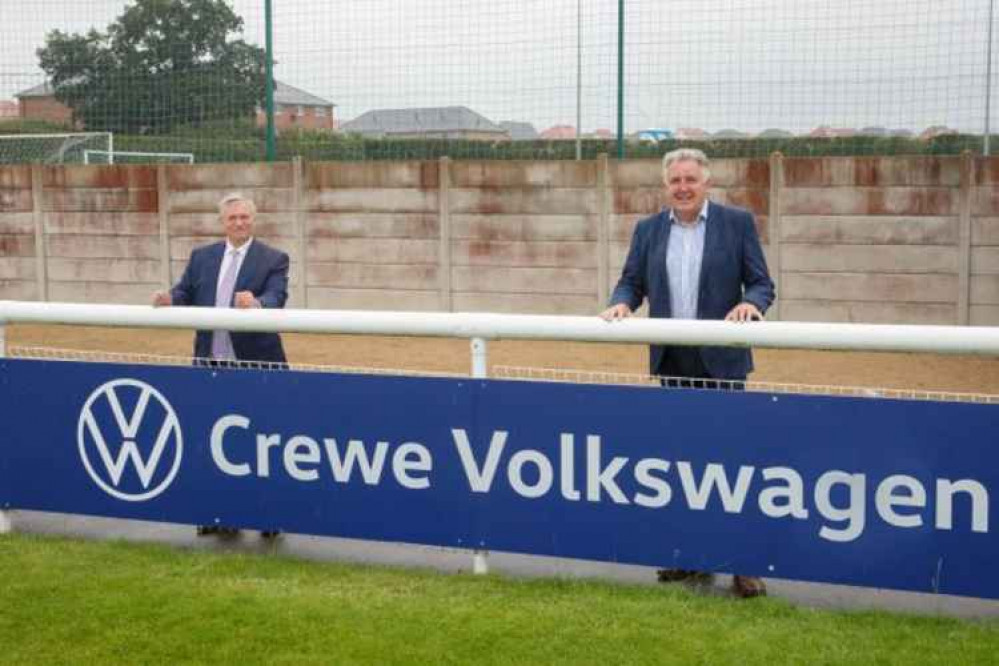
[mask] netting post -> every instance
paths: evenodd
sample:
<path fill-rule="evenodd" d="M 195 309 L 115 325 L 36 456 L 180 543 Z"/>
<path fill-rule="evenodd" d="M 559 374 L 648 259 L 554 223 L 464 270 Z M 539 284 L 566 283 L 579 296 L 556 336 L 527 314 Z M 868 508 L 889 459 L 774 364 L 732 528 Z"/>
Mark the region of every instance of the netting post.
<path fill-rule="evenodd" d="M 485 339 L 480 337 L 471 338 L 472 372 L 472 378 L 483 378 L 487 377 L 487 344 Z M 478 575 L 483 575 L 487 574 L 489 569 L 488 562 L 488 551 L 484 549 L 475 549 L 473 552 L 473 574 Z"/>

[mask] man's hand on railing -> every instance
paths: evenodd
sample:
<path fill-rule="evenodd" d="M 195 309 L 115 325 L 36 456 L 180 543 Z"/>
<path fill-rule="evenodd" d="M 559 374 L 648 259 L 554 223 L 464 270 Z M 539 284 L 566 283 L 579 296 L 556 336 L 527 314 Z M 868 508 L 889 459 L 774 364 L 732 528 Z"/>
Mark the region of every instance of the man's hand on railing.
<path fill-rule="evenodd" d="M 632 312 L 629 306 L 623 303 L 618 303 L 601 312 L 599 316 L 604 320 L 609 322 L 626 318 L 631 316 Z"/>
<path fill-rule="evenodd" d="M 153 295 L 152 303 L 153 307 L 167 307 L 172 305 L 172 298 L 169 292 L 165 291 L 156 291 Z"/>
<path fill-rule="evenodd" d="M 763 320 L 764 316 L 754 304 L 747 302 L 742 302 L 737 305 L 726 315 L 725 320 L 740 323 L 750 321 L 754 321 Z"/>

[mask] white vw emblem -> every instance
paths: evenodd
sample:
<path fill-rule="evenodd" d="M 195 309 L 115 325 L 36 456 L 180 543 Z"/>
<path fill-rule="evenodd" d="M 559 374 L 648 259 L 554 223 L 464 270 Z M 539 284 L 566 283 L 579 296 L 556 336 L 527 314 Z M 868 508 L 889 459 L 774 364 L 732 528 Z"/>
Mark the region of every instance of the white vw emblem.
<path fill-rule="evenodd" d="M 82 408 L 78 424 L 78 447 L 83 464 L 93 481 L 107 493 L 119 499 L 137 502 L 151 499 L 162 493 L 172 482 L 180 466 L 182 455 L 182 434 L 177 417 L 172 407 L 162 394 L 146 383 L 132 379 L 116 379 L 103 384 L 91 394 Z M 134 403 L 130 415 L 126 417 L 124 404 Z M 124 475 L 127 467 L 134 468 L 134 474 Z M 159 474 L 161 463 L 168 471 Z M 114 419 L 106 418 L 109 412 Z"/>

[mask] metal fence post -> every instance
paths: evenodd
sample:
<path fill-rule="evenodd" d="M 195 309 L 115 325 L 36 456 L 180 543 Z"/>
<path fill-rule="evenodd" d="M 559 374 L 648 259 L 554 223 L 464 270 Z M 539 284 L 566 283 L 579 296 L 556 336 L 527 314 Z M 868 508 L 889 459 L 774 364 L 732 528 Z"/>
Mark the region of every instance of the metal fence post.
<path fill-rule="evenodd" d="M 488 376 L 487 367 L 487 344 L 485 339 L 480 337 L 475 337 L 471 339 L 472 373 L 472 378 L 484 378 Z M 488 573 L 488 551 L 484 549 L 475 549 L 473 552 L 473 573 L 477 575 L 483 575 Z"/>

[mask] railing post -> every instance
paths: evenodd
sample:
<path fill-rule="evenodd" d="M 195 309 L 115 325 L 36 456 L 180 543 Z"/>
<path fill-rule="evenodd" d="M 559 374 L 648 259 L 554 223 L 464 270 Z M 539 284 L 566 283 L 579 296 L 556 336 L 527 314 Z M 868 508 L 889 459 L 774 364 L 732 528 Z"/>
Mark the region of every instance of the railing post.
<path fill-rule="evenodd" d="M 487 344 L 485 339 L 480 337 L 471 338 L 472 372 L 472 378 L 486 378 L 488 374 L 487 367 Z M 484 575 L 488 573 L 488 551 L 484 549 L 475 549 L 473 552 L 473 574 L 478 575 Z"/>
<path fill-rule="evenodd" d="M 472 377 L 477 378 L 485 378 L 488 376 L 487 367 L 487 344 L 485 339 L 480 337 L 473 337 L 471 343 Z"/>

